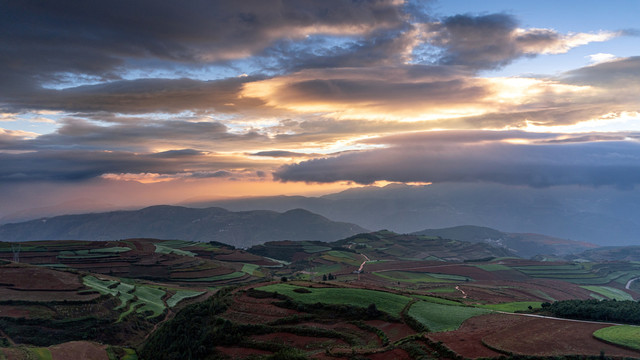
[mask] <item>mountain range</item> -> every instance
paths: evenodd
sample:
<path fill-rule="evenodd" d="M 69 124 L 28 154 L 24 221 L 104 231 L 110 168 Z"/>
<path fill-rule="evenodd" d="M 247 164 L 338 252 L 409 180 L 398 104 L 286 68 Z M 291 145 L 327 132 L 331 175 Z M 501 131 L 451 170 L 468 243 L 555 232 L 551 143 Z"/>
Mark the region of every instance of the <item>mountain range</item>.
<path fill-rule="evenodd" d="M 603 246 L 636 244 L 640 230 L 640 219 L 628 215 L 640 213 L 640 193 L 622 189 L 561 186 L 541 189 L 525 187 L 509 187 L 480 183 L 455 184 L 436 184 L 424 186 L 416 186 L 393 184 L 382 187 L 371 186 L 351 189 L 341 192 L 318 197 L 288 196 L 263 197 L 212 201 L 188 201 L 185 206 L 201 207 L 218 206 L 234 211 L 261 209 L 279 211 L 302 208 L 336 221 L 346 221 L 373 230 L 387 229 L 399 233 L 410 233 L 429 228 L 444 228 L 462 225 L 473 225 L 498 229 L 511 233 L 530 233 L 547 234 L 559 238 L 593 243 Z"/>
<path fill-rule="evenodd" d="M 240 247 L 247 247 L 268 241 L 283 240 L 310 240 L 331 241 L 367 231 L 358 225 L 340 222 L 331 221 L 321 216 L 302 209 L 295 209 L 281 213 L 266 210 L 234 212 L 214 207 L 202 209 L 163 205 L 165 206 L 154 206 L 132 211 L 119 211 L 73 215 L 66 215 L 40 219 L 19 223 L 0 225 L 0 241 L 56 240 L 114 240 L 139 237 L 163 239 L 175 239 L 205 242 L 216 241 Z"/>

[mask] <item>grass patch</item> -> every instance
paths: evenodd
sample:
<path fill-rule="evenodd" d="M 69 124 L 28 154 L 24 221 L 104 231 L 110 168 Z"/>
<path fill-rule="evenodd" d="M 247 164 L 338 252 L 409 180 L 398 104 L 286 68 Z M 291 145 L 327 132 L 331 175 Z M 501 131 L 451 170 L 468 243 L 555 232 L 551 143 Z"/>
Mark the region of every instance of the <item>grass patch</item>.
<path fill-rule="evenodd" d="M 450 293 L 457 292 L 457 290 L 455 288 L 451 287 L 442 287 L 440 288 L 436 288 L 427 290 L 428 292 L 433 293 Z"/>
<path fill-rule="evenodd" d="M 422 295 L 418 295 L 420 296 L 415 296 L 418 298 L 428 302 L 440 304 L 450 305 L 457 306 L 461 306 L 462 304 L 458 302 L 451 300 L 428 296 Z"/>
<path fill-rule="evenodd" d="M 633 300 L 632 296 L 622 290 L 611 287 L 603 286 L 580 286 L 583 288 L 596 293 L 600 295 L 604 296 L 610 299 L 621 300 Z"/>
<path fill-rule="evenodd" d="M 455 306 L 432 303 L 424 301 L 419 301 L 412 305 L 408 313 L 413 318 L 427 327 L 430 331 L 435 332 L 451 331 L 457 329 L 465 320 L 474 316 L 490 313 L 492 310 L 471 307 Z"/>
<path fill-rule="evenodd" d="M 640 350 L 640 327 L 627 325 L 619 325 L 603 328 L 598 330 L 593 333 L 593 336 L 599 339 L 612 343 L 620 345 L 637 350 Z"/>
<path fill-rule="evenodd" d="M 35 358 L 35 359 L 40 360 L 52 360 L 52 355 L 49 349 L 47 348 L 28 348 L 29 352 L 36 357 Z"/>
<path fill-rule="evenodd" d="M 502 271 L 513 270 L 509 267 L 501 264 L 476 264 L 472 266 L 474 266 L 483 270 L 492 272 L 493 271 Z"/>
<path fill-rule="evenodd" d="M 95 249 L 91 249 L 88 253 L 120 253 L 127 252 L 133 250 L 129 247 L 109 247 L 107 248 Z"/>
<path fill-rule="evenodd" d="M 378 291 L 362 289 L 338 288 L 307 288 L 311 293 L 298 293 L 294 291 L 298 286 L 286 284 L 275 284 L 256 288 L 259 290 L 270 292 L 276 292 L 283 294 L 292 298 L 296 301 L 308 304 L 320 303 L 331 304 L 342 304 L 359 307 L 366 307 L 373 302 L 379 310 L 387 313 L 393 316 L 399 317 L 402 310 L 411 299 L 405 296 Z"/>
<path fill-rule="evenodd" d="M 423 283 L 446 282 L 458 282 L 471 280 L 468 278 L 463 276 L 444 274 L 398 271 L 387 271 L 383 272 L 373 272 L 374 275 L 390 280 L 395 281 L 411 283 Z"/>
<path fill-rule="evenodd" d="M 173 296 L 166 301 L 168 306 L 172 308 L 175 306 L 181 301 L 188 298 L 196 297 L 205 293 L 204 291 L 178 290 Z"/>
<path fill-rule="evenodd" d="M 189 278 L 175 279 L 175 280 L 187 282 L 208 282 L 228 280 L 235 279 L 241 277 L 245 275 L 245 273 L 240 271 L 241 272 L 235 272 L 227 274 L 219 275 L 210 277 L 202 278 Z"/>
<path fill-rule="evenodd" d="M 187 251 L 176 248 L 171 247 L 164 244 L 154 244 L 156 248 L 155 252 L 158 253 L 165 254 L 169 254 L 173 253 L 173 254 L 185 256 L 194 257 L 197 255 L 191 251 Z"/>
<path fill-rule="evenodd" d="M 254 275 L 254 273 L 259 267 L 259 265 L 253 264 L 244 264 L 242 269 L 240 271 L 250 275 Z"/>
<path fill-rule="evenodd" d="M 147 311 L 153 313 L 146 318 L 152 318 L 160 315 L 164 312 L 165 306 L 162 299 L 166 292 L 164 290 L 150 287 L 142 286 L 137 286 L 134 293 L 138 300 L 130 305 L 133 307 L 138 306 L 138 304 L 143 305 L 136 309 L 136 313 L 143 313 Z"/>
<path fill-rule="evenodd" d="M 498 311 L 509 312 L 524 311 L 529 310 L 529 306 L 535 309 L 541 307 L 541 302 L 507 302 L 509 303 L 493 304 L 489 304 L 477 305 L 477 307 Z"/>

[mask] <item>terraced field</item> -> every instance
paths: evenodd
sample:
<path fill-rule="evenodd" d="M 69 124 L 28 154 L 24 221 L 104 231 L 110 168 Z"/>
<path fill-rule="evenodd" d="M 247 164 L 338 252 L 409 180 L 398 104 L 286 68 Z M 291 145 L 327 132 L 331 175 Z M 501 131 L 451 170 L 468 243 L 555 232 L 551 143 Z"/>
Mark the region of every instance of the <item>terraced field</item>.
<path fill-rule="evenodd" d="M 606 327 L 598 330 L 593 333 L 593 336 L 604 341 L 633 349 L 640 350 L 640 326 L 621 325 L 617 326 Z"/>
<path fill-rule="evenodd" d="M 366 307 L 373 303 L 380 310 L 388 313 L 399 318 L 401 310 L 409 303 L 411 299 L 405 296 L 379 291 L 362 289 L 342 288 L 313 288 L 297 286 L 288 284 L 274 284 L 256 288 L 259 290 L 269 292 L 276 292 L 291 297 L 296 301 L 308 304 L 313 304 L 319 302 L 329 304 L 344 304 L 359 307 Z M 295 289 L 304 289 L 309 292 L 296 292 Z"/>
<path fill-rule="evenodd" d="M 482 309 L 471 307 L 440 304 L 424 301 L 414 303 L 409 310 L 408 315 L 412 317 L 427 327 L 430 331 L 435 332 L 449 331 L 457 329 L 464 321 L 472 317 L 484 314 L 490 313 L 490 310 Z"/>

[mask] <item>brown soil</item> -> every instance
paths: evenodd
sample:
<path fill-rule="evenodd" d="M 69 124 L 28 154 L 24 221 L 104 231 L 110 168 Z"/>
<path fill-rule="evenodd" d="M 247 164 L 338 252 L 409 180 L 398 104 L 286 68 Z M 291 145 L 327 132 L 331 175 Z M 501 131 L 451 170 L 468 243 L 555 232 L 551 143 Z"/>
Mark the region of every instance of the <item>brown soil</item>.
<path fill-rule="evenodd" d="M 371 360 L 385 360 L 389 359 L 404 360 L 410 360 L 412 359 L 407 352 L 401 349 L 394 349 L 389 351 L 380 353 L 367 355 L 367 358 Z"/>
<path fill-rule="evenodd" d="M 271 352 L 263 350 L 247 348 L 237 347 L 233 347 L 219 346 L 215 348 L 218 349 L 217 350 L 233 359 L 241 359 L 253 355 L 267 355 L 271 354 Z"/>
<path fill-rule="evenodd" d="M 488 348 L 482 344 L 482 338 L 486 335 L 508 326 L 511 326 L 520 321 L 526 320 L 521 318 L 503 314 L 490 314 L 471 318 L 464 322 L 460 328 L 455 331 L 436 333 L 431 333 L 427 335 L 430 339 L 436 342 L 441 341 L 453 351 L 466 358 L 491 357 L 497 357 L 503 354 Z"/>
<path fill-rule="evenodd" d="M 302 336 L 294 334 L 282 332 L 278 332 L 269 334 L 253 336 L 251 338 L 258 341 L 271 342 L 289 345 L 304 351 L 324 349 L 334 347 L 345 347 L 349 346 L 346 342 L 340 339 L 328 338 L 322 337 Z"/>
<path fill-rule="evenodd" d="M 77 290 L 83 287 L 78 276 L 74 274 L 45 268 L 20 265 L 21 264 L 13 264 L 0 267 L 0 280 L 5 286 L 20 290 L 65 290 L 70 291 Z"/>
<path fill-rule="evenodd" d="M 392 343 L 403 338 L 410 335 L 415 334 L 415 331 L 407 325 L 400 323 L 391 323 L 380 320 L 373 320 L 365 322 L 383 331 L 387 336 Z"/>
<path fill-rule="evenodd" d="M 74 291 L 34 291 L 14 290 L 0 287 L 0 299 L 5 300 L 21 300 L 38 302 L 71 300 L 78 301 L 89 301 L 101 296 L 97 293 L 79 294 Z"/>
<path fill-rule="evenodd" d="M 106 351 L 106 346 L 84 341 L 73 341 L 49 347 L 53 360 L 109 360 Z"/>
<path fill-rule="evenodd" d="M 520 319 L 511 326 L 496 330 L 483 337 L 483 341 L 490 346 L 513 353 L 544 356 L 552 356 L 568 354 L 589 355 L 598 355 L 603 350 L 606 355 L 615 356 L 640 357 L 640 351 L 627 350 L 598 340 L 592 336 L 593 332 L 609 325 L 603 324 L 583 323 L 563 320 L 545 319 L 525 317 L 525 321 Z M 509 315 L 513 317 L 523 317 L 515 315 Z"/>

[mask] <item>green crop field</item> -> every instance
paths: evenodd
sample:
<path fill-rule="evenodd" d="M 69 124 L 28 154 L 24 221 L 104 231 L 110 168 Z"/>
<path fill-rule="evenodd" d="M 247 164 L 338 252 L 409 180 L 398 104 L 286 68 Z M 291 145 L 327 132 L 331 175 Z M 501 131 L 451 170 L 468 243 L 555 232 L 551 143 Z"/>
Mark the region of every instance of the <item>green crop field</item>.
<path fill-rule="evenodd" d="M 483 270 L 488 271 L 496 271 L 513 270 L 509 267 L 501 264 L 475 264 L 477 265 L 472 265 Z"/>
<path fill-rule="evenodd" d="M 245 273 L 241 271 L 237 271 L 232 273 L 202 278 L 185 278 L 175 279 L 175 280 L 187 282 L 210 282 L 228 280 L 236 279 L 245 275 Z"/>
<path fill-rule="evenodd" d="M 461 306 L 462 304 L 458 302 L 451 300 L 436 297 L 421 295 L 417 295 L 416 297 L 423 300 L 428 302 L 441 304 L 457 306 Z"/>
<path fill-rule="evenodd" d="M 240 271 L 250 275 L 254 275 L 254 272 L 258 271 L 259 265 L 253 264 L 244 264 L 242 269 Z"/>
<path fill-rule="evenodd" d="M 169 254 L 173 253 L 173 254 L 186 256 L 193 257 L 197 255 L 193 252 L 182 250 L 178 248 L 171 247 L 164 244 L 154 244 L 156 248 L 155 252 L 158 253 L 165 254 Z"/>
<path fill-rule="evenodd" d="M 413 283 L 418 283 L 422 282 L 426 283 L 441 282 L 454 282 L 467 281 L 467 277 L 455 275 L 444 274 L 398 271 L 387 271 L 383 272 L 373 272 L 374 275 L 390 280 L 395 281 Z"/>
<path fill-rule="evenodd" d="M 306 288 L 311 293 L 298 293 L 292 290 L 300 287 L 288 284 L 274 284 L 256 288 L 259 290 L 270 292 L 276 292 L 283 294 L 292 298 L 296 301 L 308 304 L 313 304 L 319 302 L 329 304 L 342 304 L 360 307 L 366 307 L 370 304 L 374 303 L 379 310 L 386 312 L 394 316 L 400 316 L 400 313 L 406 304 L 411 300 L 409 297 L 378 291 L 362 289 L 340 288 Z"/>
<path fill-rule="evenodd" d="M 471 307 L 444 305 L 424 301 L 420 301 L 412 305 L 408 313 L 412 317 L 427 327 L 430 331 L 437 332 L 449 331 L 457 329 L 465 320 L 474 316 L 490 313 L 492 310 Z"/>
<path fill-rule="evenodd" d="M 158 316 L 162 314 L 165 308 L 164 301 L 163 303 L 162 299 L 166 292 L 164 290 L 150 287 L 142 286 L 138 286 L 135 290 L 134 294 L 138 299 L 137 301 L 131 304 L 131 308 L 138 306 L 138 304 L 143 305 L 136 309 L 136 313 L 142 313 L 149 310 L 152 314 L 147 317 L 152 318 Z"/>
<path fill-rule="evenodd" d="M 151 312 L 150 318 L 160 315 L 164 312 L 165 306 L 162 299 L 166 292 L 165 290 L 146 286 L 137 286 L 112 280 L 101 280 L 91 276 L 85 276 L 82 281 L 85 285 L 94 289 L 102 294 L 108 294 L 119 299 L 121 303 L 115 310 L 127 309 L 120 316 L 121 319 L 133 311 L 140 313 L 147 311 Z"/>
<path fill-rule="evenodd" d="M 450 293 L 458 291 L 453 287 L 439 287 L 441 288 L 437 288 L 429 289 L 428 292 L 433 293 Z"/>
<path fill-rule="evenodd" d="M 47 348 L 25 348 L 29 350 L 27 351 L 34 357 L 29 357 L 30 359 L 33 358 L 37 360 L 52 360 L 52 355 L 49 349 Z"/>
<path fill-rule="evenodd" d="M 619 325 L 603 328 L 598 330 L 593 333 L 594 337 L 605 341 L 635 349 L 640 351 L 640 327 L 628 325 Z"/>
<path fill-rule="evenodd" d="M 534 309 L 541 307 L 541 302 L 507 302 L 509 303 L 493 304 L 489 304 L 477 305 L 477 307 L 498 311 L 509 312 L 524 311 L 528 310 L 530 305 Z"/>
<path fill-rule="evenodd" d="M 582 288 L 586 289 L 606 297 L 610 299 L 621 300 L 634 300 L 632 296 L 622 290 L 611 287 L 603 286 L 582 286 Z"/>
<path fill-rule="evenodd" d="M 181 301 L 185 299 L 199 296 L 205 293 L 204 291 L 177 290 L 173 296 L 166 301 L 168 306 L 171 308 L 175 306 Z"/>
<path fill-rule="evenodd" d="M 93 249 L 89 250 L 89 253 L 120 253 L 129 251 L 133 250 L 129 247 L 107 247 L 109 248 Z"/>

